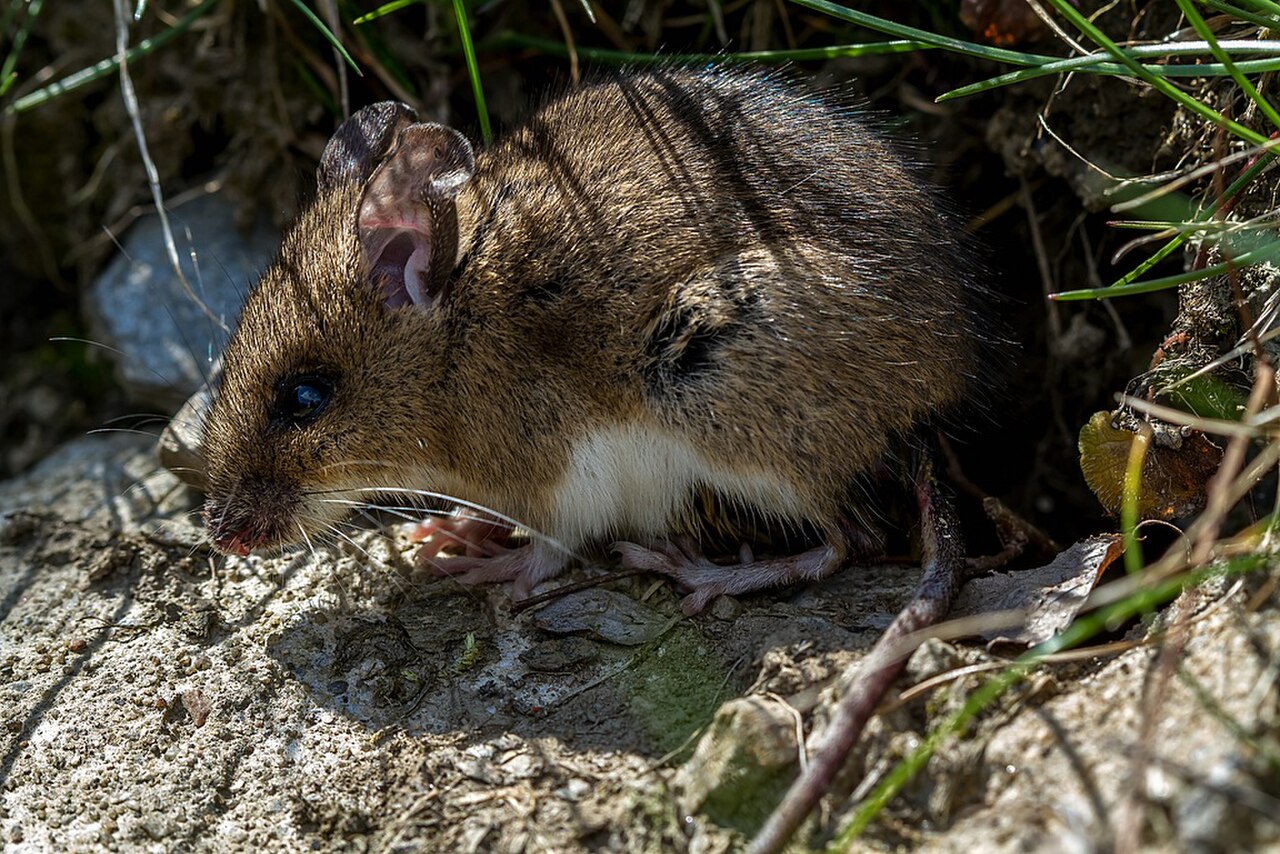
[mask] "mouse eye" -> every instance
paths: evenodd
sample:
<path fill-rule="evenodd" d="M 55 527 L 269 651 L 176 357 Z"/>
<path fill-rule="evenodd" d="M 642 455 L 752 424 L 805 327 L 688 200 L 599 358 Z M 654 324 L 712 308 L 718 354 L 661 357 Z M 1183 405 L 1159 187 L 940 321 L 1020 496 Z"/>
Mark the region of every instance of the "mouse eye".
<path fill-rule="evenodd" d="M 285 381 L 282 386 L 276 402 L 276 415 L 282 420 L 298 425 L 309 423 L 317 417 L 329 403 L 333 395 L 334 384 L 329 379 L 318 376 L 304 376 Z"/>

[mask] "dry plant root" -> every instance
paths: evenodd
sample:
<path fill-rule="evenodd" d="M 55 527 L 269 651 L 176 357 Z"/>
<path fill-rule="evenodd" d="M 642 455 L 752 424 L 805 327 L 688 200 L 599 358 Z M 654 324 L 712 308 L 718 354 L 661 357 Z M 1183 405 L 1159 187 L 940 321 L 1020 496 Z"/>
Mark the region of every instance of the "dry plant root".
<path fill-rule="evenodd" d="M 922 465 L 916 489 L 921 518 L 924 572 L 915 594 L 865 657 L 835 711 L 830 724 L 813 746 L 807 748 L 812 756 L 808 768 L 794 783 L 747 850 L 751 854 L 774 854 L 781 851 L 830 786 L 871 717 L 906 662 L 909 650 L 902 647 L 903 638 L 939 623 L 948 612 L 966 573 L 960 528 L 952 496 L 935 482 L 930 464 Z"/>

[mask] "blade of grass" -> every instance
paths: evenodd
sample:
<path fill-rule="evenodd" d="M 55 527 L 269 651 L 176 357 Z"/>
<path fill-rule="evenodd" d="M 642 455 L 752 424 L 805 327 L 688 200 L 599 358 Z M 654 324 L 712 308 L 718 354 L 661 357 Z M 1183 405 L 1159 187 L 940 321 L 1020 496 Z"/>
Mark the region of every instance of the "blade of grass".
<path fill-rule="evenodd" d="M 827 0 L 789 0 L 793 4 L 807 8 L 847 22 L 903 39 L 921 42 L 954 52 L 975 57 L 1021 65 L 1039 65 L 1058 59 L 1054 57 L 1009 50 L 965 41 L 904 25 L 876 16 L 853 10 Z"/>
<path fill-rule="evenodd" d="M 1248 5 L 1252 6 L 1255 10 L 1264 12 L 1274 16 L 1280 16 L 1280 3 L 1273 2 L 1273 0 L 1242 0 Z"/>
<path fill-rule="evenodd" d="M 1271 165 L 1274 155 L 1265 152 L 1232 182 L 1218 199 L 1194 218 L 1193 222 L 1206 222 L 1212 218 L 1267 168 Z M 1188 231 L 1173 238 L 1151 256 L 1111 285 L 1112 288 L 1130 286 L 1137 279 L 1185 243 L 1194 232 Z"/>
<path fill-rule="evenodd" d="M 304 15 L 340 55 L 357 75 L 363 76 L 361 69 L 347 51 L 335 33 L 305 4 L 304 0 L 291 0 L 292 4 Z"/>
<path fill-rule="evenodd" d="M 1227 273 L 1229 268 L 1236 269 L 1248 265 L 1280 258 L 1280 241 L 1274 241 L 1266 245 L 1236 256 L 1229 265 L 1225 263 L 1218 264 L 1180 274 L 1143 281 L 1137 281 L 1100 288 L 1074 290 L 1050 294 L 1049 299 L 1057 301 L 1074 301 L 1090 299 L 1103 299 L 1163 290 Z M 1169 246 L 1179 241 L 1185 241 L 1187 235 L 1180 235 L 1159 251 L 1164 252 Z"/>
<path fill-rule="evenodd" d="M 392 2 L 387 3 L 368 13 L 353 20 L 352 24 L 358 26 L 377 19 L 409 6 L 421 4 L 425 0 L 392 0 Z"/>
<path fill-rule="evenodd" d="M 1070 0 L 1047 0 L 1065 18 L 1091 40 L 1111 53 L 1113 57 L 1132 71 L 1134 75 L 1179 104 L 1204 119 L 1255 145 L 1263 145 L 1266 141 L 1266 137 L 1228 118 L 1170 83 L 1165 79 L 1150 72 L 1140 63 L 1126 54 L 1123 50 L 1075 7 Z"/>
<path fill-rule="evenodd" d="M 578 57 L 594 62 L 623 64 L 690 63 L 738 63 L 803 61 L 901 53 L 934 48 L 931 44 L 915 41 L 888 41 L 792 50 L 772 50 L 731 53 L 673 53 L 669 54 L 639 53 L 607 49 L 576 47 Z M 562 42 L 506 31 L 485 42 L 485 48 L 525 47 L 560 56 L 566 56 L 568 51 Z"/>
<path fill-rule="evenodd" d="M 483 141 L 487 143 L 491 141 L 491 129 L 474 46 L 469 27 L 464 0 L 452 0 L 461 42 L 472 86 Z"/>
<path fill-rule="evenodd" d="M 1218 0 L 1197 0 L 1202 4 L 1217 11 L 1264 28 L 1272 29 L 1280 27 L 1280 20 L 1251 12 Z"/>
<path fill-rule="evenodd" d="M 25 46 L 26 41 L 33 26 L 41 11 L 43 4 L 43 0 L 31 0 L 21 25 L 14 35 L 10 49 L 0 70 L 0 97 L 3 97 L 17 80 L 16 64 Z M 14 2 L 9 8 L 9 12 L 13 12 L 19 4 Z M 10 14 L 6 14 L 7 21 L 11 20 Z"/>
<path fill-rule="evenodd" d="M 1229 74 L 1241 89 L 1259 108 L 1275 128 L 1280 129 L 1280 115 L 1237 66 L 1232 61 L 1229 55 L 1223 50 L 1212 31 L 1202 17 L 1189 0 L 1175 0 L 1189 22 L 1200 37 L 1206 41 L 1214 57 L 1227 68 Z"/>
<path fill-rule="evenodd" d="M 1144 565 L 1140 541 L 1137 535 L 1140 518 L 1140 507 L 1142 472 L 1151 439 L 1151 427 L 1144 423 L 1140 431 L 1133 435 L 1123 483 L 1121 511 L 1121 529 L 1125 544 L 1124 557 L 1126 571 L 1133 576 L 1141 571 Z"/>
<path fill-rule="evenodd" d="M 949 91 L 937 97 L 939 102 L 965 97 L 1048 75 L 1072 72 L 1098 73 L 1113 76 L 1133 76 L 1128 66 L 1103 61 L 1099 52 L 1084 56 L 1065 58 L 1034 67 L 1021 69 Z M 1126 49 L 1125 53 L 1134 58 L 1200 55 L 1211 49 L 1206 41 L 1174 44 L 1144 45 Z M 1200 77 L 1223 76 L 1229 73 L 1228 67 L 1220 62 L 1214 63 L 1179 65 L 1142 65 L 1152 73 L 1164 77 Z M 1280 41 L 1270 40 L 1264 41 L 1235 40 L 1221 43 L 1227 52 L 1280 53 Z M 1276 70 L 1277 59 L 1263 59 L 1245 60 L 1236 64 L 1238 69 L 1250 73 L 1259 73 Z"/>
<path fill-rule="evenodd" d="M 66 92 L 72 91 L 116 72 L 119 66 L 118 57 L 113 56 L 47 85 L 18 99 L 5 109 L 5 113 L 20 113 L 34 108 Z M 205 0 L 167 29 L 153 37 L 141 41 L 127 52 L 125 60 L 131 62 L 156 50 L 187 30 L 197 20 L 218 4 L 219 0 Z"/>

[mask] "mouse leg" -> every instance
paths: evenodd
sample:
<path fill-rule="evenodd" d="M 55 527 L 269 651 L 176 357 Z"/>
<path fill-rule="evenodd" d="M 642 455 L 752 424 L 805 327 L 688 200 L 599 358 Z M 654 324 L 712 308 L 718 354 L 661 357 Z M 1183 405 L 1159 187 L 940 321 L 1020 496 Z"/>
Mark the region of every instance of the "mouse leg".
<path fill-rule="evenodd" d="M 560 573 L 568 564 L 572 556 L 546 543 L 539 541 L 513 548 L 490 541 L 483 543 L 484 555 L 439 555 L 435 552 L 427 554 L 419 553 L 417 560 L 419 565 L 432 574 L 453 579 L 467 585 L 513 581 L 515 598 L 526 598 L 537 584 Z"/>
<path fill-rule="evenodd" d="M 749 547 L 744 545 L 740 553 L 740 562 L 735 564 L 717 564 L 706 558 L 693 538 L 681 537 L 674 542 L 661 541 L 650 547 L 624 542 L 614 543 L 613 550 L 620 555 L 623 567 L 655 572 L 672 578 L 680 585 L 692 591 L 682 601 L 682 610 L 687 615 L 699 614 L 716 596 L 741 594 L 803 581 L 811 581 L 825 577 L 843 566 L 851 551 L 852 537 L 844 524 L 828 532 L 826 544 L 790 557 L 756 561 Z"/>

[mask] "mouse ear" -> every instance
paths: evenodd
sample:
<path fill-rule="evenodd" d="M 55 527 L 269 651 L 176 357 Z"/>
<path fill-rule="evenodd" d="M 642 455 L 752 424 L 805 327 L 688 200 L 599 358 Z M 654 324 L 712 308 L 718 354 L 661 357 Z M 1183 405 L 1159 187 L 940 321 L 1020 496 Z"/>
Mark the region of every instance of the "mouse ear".
<path fill-rule="evenodd" d="M 458 235 L 454 198 L 475 172 L 475 159 L 471 143 L 459 132 L 438 124 L 418 123 L 401 130 L 392 153 L 375 171 L 366 186 L 358 214 L 358 229 L 370 279 L 381 288 L 389 308 L 411 304 L 426 309 L 439 298 L 456 258 Z"/>
<path fill-rule="evenodd" d="M 337 129 L 326 145 L 321 157 L 317 171 L 317 182 L 321 190 L 331 189 L 345 183 L 362 184 L 367 181 L 390 150 L 401 131 L 416 121 L 418 115 L 408 106 L 400 102 L 386 101 L 369 105 L 356 112 Z"/>

